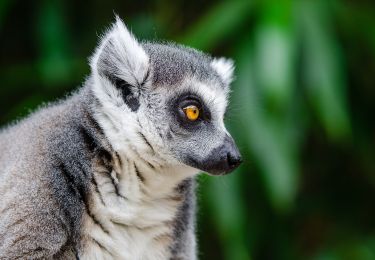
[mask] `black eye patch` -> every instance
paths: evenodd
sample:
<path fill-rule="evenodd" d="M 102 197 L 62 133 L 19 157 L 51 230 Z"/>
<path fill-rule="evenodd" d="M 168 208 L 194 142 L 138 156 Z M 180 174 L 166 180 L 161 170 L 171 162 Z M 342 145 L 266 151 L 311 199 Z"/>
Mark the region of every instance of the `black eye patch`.
<path fill-rule="evenodd" d="M 210 112 L 208 108 L 204 103 L 199 96 L 193 93 L 185 93 L 173 99 L 170 103 L 170 105 L 172 112 L 175 116 L 180 126 L 186 129 L 192 130 L 197 128 L 196 127 L 202 126 L 202 124 L 208 124 L 211 118 Z M 188 106 L 196 106 L 199 110 L 200 116 L 197 120 L 193 121 L 189 120 L 186 116 L 184 109 Z"/>

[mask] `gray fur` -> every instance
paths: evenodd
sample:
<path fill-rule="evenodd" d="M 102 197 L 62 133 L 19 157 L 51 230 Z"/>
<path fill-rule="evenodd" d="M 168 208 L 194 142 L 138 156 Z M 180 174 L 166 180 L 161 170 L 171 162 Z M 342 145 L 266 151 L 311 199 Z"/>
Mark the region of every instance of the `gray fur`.
<path fill-rule="evenodd" d="M 203 82 L 209 82 L 216 81 L 218 87 L 222 84 L 219 76 L 210 65 L 212 58 L 206 54 L 194 49 L 172 43 L 161 44 L 159 43 L 144 43 L 143 46 L 150 57 L 153 68 L 153 86 L 177 86 L 184 78 L 193 76 Z"/>
<path fill-rule="evenodd" d="M 85 204 L 80 194 L 89 194 L 89 188 L 90 178 L 84 177 L 92 175 L 89 171 L 90 156 L 79 129 L 93 129 L 85 119 L 90 114 L 85 106 L 89 96 L 81 91 L 66 101 L 42 109 L 16 125 L 7 129 L 1 134 L 0 143 L 3 153 L 0 157 L 0 189 L 3 195 L 0 205 L 1 214 L 0 233 L 0 259 L 52 257 L 59 254 L 63 254 L 62 249 L 67 252 L 78 250 L 80 221 Z M 67 171 L 73 180 L 66 176 Z"/>
<path fill-rule="evenodd" d="M 148 202 L 161 199 L 177 207 L 172 223 L 161 222 L 171 230 L 165 234 L 168 253 L 171 259 L 196 259 L 195 230 L 195 186 L 194 175 L 181 175 L 177 172 L 171 176 L 177 180 L 172 184 L 170 192 L 160 195 L 154 187 L 150 194 L 143 190 L 152 187 L 152 177 L 159 173 L 158 178 L 168 178 L 167 169 L 180 168 L 188 172 L 199 172 L 191 167 L 186 156 L 187 150 L 200 161 L 221 145 L 226 134 L 221 127 L 223 108 L 215 114 L 215 104 L 206 104 L 212 111 L 212 123 L 192 133 L 176 127 L 177 123 L 171 112 L 173 101 L 184 91 L 192 87 L 185 80 L 190 79 L 207 84 L 214 91 L 222 92 L 227 87 L 219 74 L 210 64 L 212 58 L 198 51 L 173 44 L 142 43 L 137 47 L 137 42 L 131 42 L 135 47 L 134 52 L 142 53 L 142 47 L 149 60 L 140 61 L 128 59 L 128 50 L 116 50 L 122 43 L 113 44 L 118 34 L 123 25 L 119 24 L 114 27 L 103 40 L 92 60 L 92 74 L 81 89 L 62 101 L 45 106 L 25 119 L 0 131 L 0 236 L 0 259 L 75 259 L 88 254 L 87 250 L 94 247 L 112 254 L 106 245 L 94 238 L 88 229 L 96 229 L 105 237 L 111 238 L 114 226 L 119 230 L 121 223 L 109 222 L 97 207 L 106 207 L 110 196 L 126 204 L 134 194 L 125 187 L 122 179 L 136 177 L 132 184 Z M 123 129 L 113 120 L 113 114 L 121 119 L 121 114 L 135 120 Z M 118 148 L 118 142 L 113 142 L 112 132 L 127 146 Z M 145 227 L 135 225 L 130 227 L 141 232 Z M 117 87 L 116 80 L 123 80 L 126 84 Z M 111 186 L 110 193 L 103 191 L 106 184 Z M 115 109 L 112 116 L 109 109 Z M 135 41 L 129 36 L 127 41 Z M 153 216 L 140 216 L 147 219 Z M 131 107 L 135 101 L 137 107 Z M 122 54 L 125 60 L 119 59 Z M 129 103 L 129 95 L 133 103 Z M 134 132 L 138 139 L 134 139 Z"/>
<path fill-rule="evenodd" d="M 103 161 L 109 159 L 104 157 L 114 153 L 97 124 L 92 117 L 92 104 L 97 104 L 87 85 L 78 92 L 61 102 L 47 106 L 16 125 L 8 128 L 0 134 L 0 145 L 1 149 L 0 160 L 0 190 L 3 195 L 0 204 L 0 259 L 33 258 L 57 258 L 62 259 L 75 258 L 81 249 L 80 239 L 81 217 L 84 212 L 90 215 L 90 194 L 95 188 L 91 164 L 100 156 Z M 194 226 L 193 214 L 194 208 L 193 179 L 185 181 L 178 190 L 184 197 L 183 205 L 178 214 L 184 221 L 177 219 L 174 239 L 175 243 L 170 249 L 177 255 L 183 251 L 184 231 Z"/>

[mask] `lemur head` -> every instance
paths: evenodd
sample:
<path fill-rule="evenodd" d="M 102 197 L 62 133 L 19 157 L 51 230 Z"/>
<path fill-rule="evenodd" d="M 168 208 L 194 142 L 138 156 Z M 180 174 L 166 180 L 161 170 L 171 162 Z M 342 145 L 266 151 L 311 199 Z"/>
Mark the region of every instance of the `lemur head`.
<path fill-rule="evenodd" d="M 116 150 L 122 152 L 128 156 L 139 156 L 149 163 L 185 166 L 214 174 L 225 174 L 230 172 L 240 164 L 241 157 L 233 139 L 227 131 L 223 121 L 228 102 L 229 86 L 232 80 L 233 68 L 233 62 L 223 58 L 215 59 L 196 50 L 179 45 L 142 42 L 137 41 L 118 17 L 115 23 L 106 33 L 91 60 L 93 91 L 99 104 L 96 110 L 97 117 L 107 137 Z"/>

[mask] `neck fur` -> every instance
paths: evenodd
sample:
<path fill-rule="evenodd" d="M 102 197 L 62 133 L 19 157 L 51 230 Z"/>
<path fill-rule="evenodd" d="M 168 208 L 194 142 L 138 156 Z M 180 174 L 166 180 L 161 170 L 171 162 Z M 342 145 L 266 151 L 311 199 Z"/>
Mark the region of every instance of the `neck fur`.
<path fill-rule="evenodd" d="M 98 105 L 93 109 L 95 118 L 103 130 L 105 136 L 114 151 L 114 159 L 112 176 L 118 186 L 119 193 L 128 198 L 136 201 L 139 200 L 164 198 L 172 196 L 178 185 L 185 179 L 192 177 L 199 172 L 195 169 L 178 162 L 167 153 L 163 154 L 164 148 L 160 136 L 156 137 L 152 135 L 146 119 L 138 114 L 130 112 L 123 115 L 119 115 L 117 105 L 110 103 Z M 121 108 L 126 112 L 126 107 Z"/>

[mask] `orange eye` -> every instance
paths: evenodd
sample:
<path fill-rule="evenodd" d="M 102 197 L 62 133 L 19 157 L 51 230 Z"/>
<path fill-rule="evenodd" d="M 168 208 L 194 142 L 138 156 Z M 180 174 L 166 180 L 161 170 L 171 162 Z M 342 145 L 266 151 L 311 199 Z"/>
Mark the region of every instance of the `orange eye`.
<path fill-rule="evenodd" d="M 186 116 L 189 120 L 194 121 L 198 119 L 200 111 L 199 111 L 198 107 L 194 106 L 195 105 L 191 105 L 189 106 L 188 106 L 184 108 L 183 109 Z"/>

